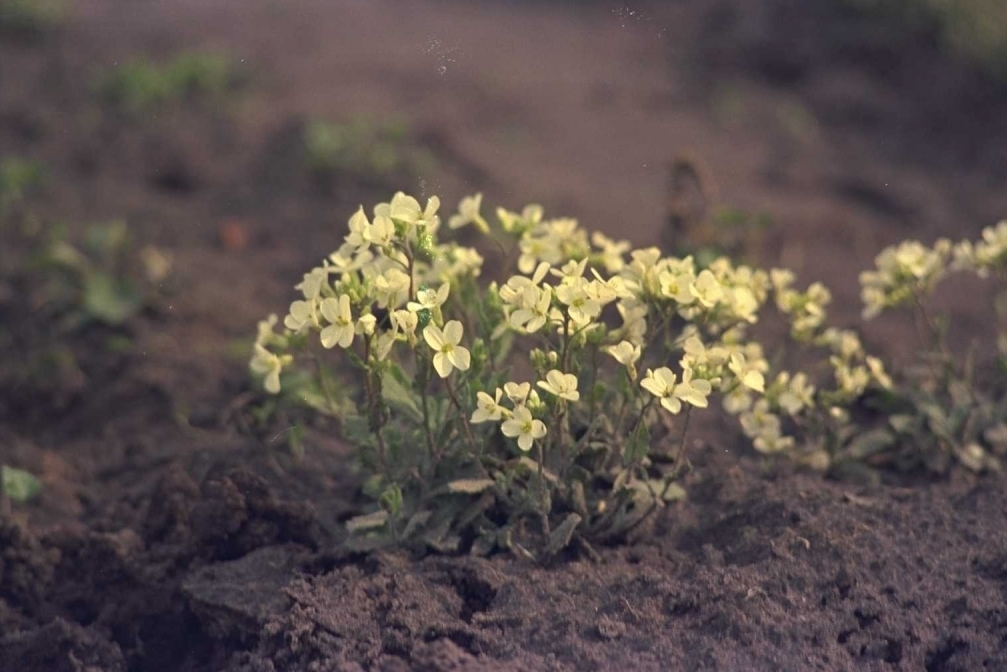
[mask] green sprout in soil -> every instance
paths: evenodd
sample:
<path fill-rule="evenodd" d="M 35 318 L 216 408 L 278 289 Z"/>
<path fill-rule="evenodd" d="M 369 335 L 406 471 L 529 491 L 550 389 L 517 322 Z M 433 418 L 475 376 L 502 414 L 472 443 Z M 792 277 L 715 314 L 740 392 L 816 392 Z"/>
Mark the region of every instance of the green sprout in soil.
<path fill-rule="evenodd" d="M 141 113 L 169 105 L 176 105 L 189 99 L 220 99 L 237 85 L 239 77 L 232 60 L 220 54 L 197 52 L 185 52 L 164 63 L 158 64 L 145 59 L 132 60 L 109 69 L 98 77 L 98 88 L 101 94 L 110 104 L 131 114 Z"/>
<path fill-rule="evenodd" d="M 41 490 L 41 484 L 36 477 L 27 471 L 0 464 L 0 494 L 8 498 L 13 502 L 19 504 L 26 503 L 38 495 Z"/>
<path fill-rule="evenodd" d="M 167 254 L 151 245 L 136 251 L 124 223 L 116 222 L 88 227 L 81 242 L 72 241 L 65 227 L 39 224 L 37 218 L 27 217 L 28 226 L 12 227 L 7 246 L 0 250 L 0 286 L 6 292 L 0 296 L 0 342 L 20 356 L 0 370 L 0 386 L 21 390 L 29 409 L 45 408 L 29 400 L 39 394 L 50 402 L 48 406 L 61 408 L 84 389 L 88 378 L 80 364 L 81 353 L 95 348 L 111 356 L 113 362 L 132 347 L 131 324 L 143 311 L 156 307 L 170 273 L 171 261 Z"/>
<path fill-rule="evenodd" d="M 67 13 L 67 3 L 63 0 L 0 0 L 0 34 L 4 34 L 36 38 L 62 23 Z"/>
<path fill-rule="evenodd" d="M 267 393 L 278 394 L 308 376 L 341 420 L 344 435 L 356 443 L 370 510 L 348 522 L 351 546 L 370 547 L 393 543 L 486 553 L 498 548 L 545 560 L 571 544 L 584 546 L 621 538 L 683 492 L 678 482 L 689 467 L 686 451 L 689 420 L 718 396 L 762 453 L 791 449 L 795 438 L 785 435 L 781 415 L 801 415 L 820 402 L 805 374 L 781 372 L 767 386 L 768 362 L 748 331 L 775 291 L 771 273 L 733 264 L 723 256 L 701 268 L 692 257 L 666 257 L 656 248 L 634 250 L 597 232 L 591 236 L 570 218 L 544 219 L 541 207 L 529 206 L 519 213 L 498 208 L 493 224 L 480 215 L 481 194 L 465 198 L 443 227 L 436 196 L 424 206 L 400 192 L 367 215 L 362 207 L 350 218 L 344 244 L 305 276 L 278 333 L 276 315 L 261 323 L 250 366 Z M 837 389 L 817 393 L 849 400 L 889 381 L 880 362 L 848 347 L 835 365 L 856 378 L 840 377 Z M 504 283 L 479 283 L 484 258 L 477 250 L 440 237 L 464 226 L 474 226 L 517 267 Z M 776 299 L 803 333 L 819 328 L 827 298 L 816 286 L 799 293 L 777 277 Z"/>
<path fill-rule="evenodd" d="M 4 219 L 9 212 L 18 205 L 31 193 L 35 191 L 44 184 L 47 176 L 47 171 L 44 165 L 38 162 L 24 159 L 14 156 L 7 156 L 0 160 L 0 220 Z"/>
<path fill-rule="evenodd" d="M 999 0 L 841 0 L 846 4 L 866 13 L 894 23 L 903 31 L 924 32 L 934 35 L 944 50 L 951 55 L 972 63 L 988 74 L 1003 81 L 1007 81 L 1007 4 Z"/>
<path fill-rule="evenodd" d="M 54 232 L 40 260 L 49 273 L 37 296 L 39 307 L 61 315 L 65 325 L 72 331 L 93 322 L 115 327 L 122 326 L 142 311 L 152 300 L 152 284 L 162 281 L 170 269 L 170 260 L 164 253 L 150 246 L 135 255 L 125 222 L 115 221 L 107 224 L 88 227 L 83 247 L 74 246 L 59 231 Z"/>
<path fill-rule="evenodd" d="M 432 167 L 433 160 L 430 154 L 417 146 L 407 123 L 399 118 L 376 121 L 364 116 L 356 116 L 345 122 L 334 122 L 317 119 L 306 124 L 302 135 L 307 169 L 319 179 L 326 180 L 338 174 L 351 174 L 373 179 L 428 170 Z"/>

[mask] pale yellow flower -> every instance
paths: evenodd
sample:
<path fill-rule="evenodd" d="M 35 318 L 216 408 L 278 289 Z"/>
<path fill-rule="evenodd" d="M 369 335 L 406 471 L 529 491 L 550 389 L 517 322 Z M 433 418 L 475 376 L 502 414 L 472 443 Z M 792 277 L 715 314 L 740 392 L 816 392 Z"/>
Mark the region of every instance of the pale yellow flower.
<path fill-rule="evenodd" d="M 389 216 L 376 216 L 373 222 L 366 231 L 366 239 L 375 246 L 381 248 L 388 248 L 396 237 L 394 221 Z"/>
<path fill-rule="evenodd" d="M 270 314 L 266 320 L 259 321 L 257 327 L 257 335 L 255 343 L 263 346 L 275 336 L 274 328 L 278 321 L 277 314 Z"/>
<path fill-rule="evenodd" d="M 760 362 L 756 361 L 749 363 L 746 359 L 745 355 L 739 352 L 731 353 L 729 367 L 743 385 L 757 392 L 764 392 L 765 388 L 765 380 L 760 368 Z"/>
<path fill-rule="evenodd" d="M 728 359 L 728 352 L 725 348 L 718 346 L 707 348 L 697 336 L 690 336 L 685 341 L 683 346 L 685 354 L 681 361 L 683 368 L 690 366 L 696 368 L 713 371 L 719 370 Z"/>
<path fill-rule="evenodd" d="M 426 208 L 422 209 L 416 199 L 401 192 L 397 192 L 393 197 L 388 207 L 388 216 L 395 220 L 401 221 L 412 226 L 435 226 L 440 222 L 436 214 L 440 204 L 438 196 L 433 196 L 428 199 Z"/>
<path fill-rule="evenodd" d="M 301 283 L 295 286 L 295 289 L 301 290 L 305 299 L 309 301 L 316 299 L 320 296 L 322 285 L 328 280 L 328 271 L 324 268 L 318 267 L 305 274 Z"/>
<path fill-rule="evenodd" d="M 463 334 L 463 326 L 458 320 L 451 320 L 445 326 L 443 331 L 434 324 L 428 325 L 423 332 L 424 339 L 435 353 L 433 361 L 434 368 L 442 378 L 448 377 L 456 367 L 461 371 L 467 370 L 470 365 L 470 352 L 460 345 Z"/>
<path fill-rule="evenodd" d="M 587 291 L 587 281 L 579 277 L 573 284 L 563 284 L 556 288 L 556 296 L 559 301 L 567 306 L 567 311 L 571 320 L 578 327 L 582 327 L 588 324 L 600 315 L 603 303 L 591 297 Z"/>
<path fill-rule="evenodd" d="M 338 345 L 343 348 L 348 348 L 352 343 L 355 332 L 355 324 L 352 316 L 349 295 L 343 294 L 338 299 L 326 298 L 321 303 L 321 312 L 323 316 L 330 324 L 322 329 L 320 336 L 322 346 L 328 349 Z"/>
<path fill-rule="evenodd" d="M 528 333 L 535 333 L 545 325 L 549 315 L 552 298 L 552 289 L 547 285 L 541 288 L 529 284 L 525 289 L 521 301 L 522 307 L 511 313 L 509 323 L 514 329 Z"/>
<path fill-rule="evenodd" d="M 379 307 L 395 309 L 407 299 L 409 293 L 410 281 L 409 275 L 397 268 L 390 268 L 373 280 L 373 285 Z"/>
<path fill-rule="evenodd" d="M 496 214 L 504 231 L 513 234 L 520 234 L 532 229 L 541 222 L 543 215 L 543 210 L 542 206 L 536 204 L 526 205 L 521 214 L 508 211 L 506 209 L 497 207 Z"/>
<path fill-rule="evenodd" d="M 344 239 L 346 244 L 350 246 L 354 251 L 360 251 L 367 248 L 370 244 L 368 233 L 368 228 L 371 226 L 361 205 L 358 210 L 352 215 L 348 221 L 349 234 L 346 235 Z"/>
<path fill-rule="evenodd" d="M 689 305 L 693 303 L 696 297 L 693 293 L 692 289 L 696 279 L 694 275 L 690 272 L 676 272 L 669 270 L 661 273 L 659 279 L 662 297 L 671 299 L 682 305 Z"/>
<path fill-rule="evenodd" d="M 636 345 L 642 345 L 647 331 L 647 322 L 645 318 L 648 314 L 649 310 L 648 305 L 621 301 L 615 305 L 622 318 L 623 323 L 619 330 L 621 336 L 625 339 Z"/>
<path fill-rule="evenodd" d="M 621 364 L 629 369 L 633 369 L 635 364 L 640 358 L 642 353 L 640 345 L 635 345 L 627 340 L 623 340 L 617 344 L 606 348 L 605 351 L 609 354 Z"/>
<path fill-rule="evenodd" d="M 412 337 L 415 333 L 418 326 L 418 317 L 416 313 L 412 311 L 402 309 L 391 312 L 390 319 L 393 326 L 407 336 Z"/>
<path fill-rule="evenodd" d="M 522 383 L 508 382 L 504 386 L 504 392 L 514 405 L 521 405 L 525 404 L 531 390 L 531 384 L 527 382 Z"/>
<path fill-rule="evenodd" d="M 554 395 L 566 400 L 575 401 L 579 400 L 580 395 L 577 389 L 578 383 L 577 377 L 572 374 L 567 374 L 555 369 L 549 371 L 546 376 L 546 381 L 540 381 L 536 384 L 541 388 Z"/>
<path fill-rule="evenodd" d="M 290 306 L 288 315 L 284 318 L 284 325 L 289 329 L 298 333 L 308 328 L 320 326 L 317 311 L 317 299 L 311 299 L 309 300 L 300 300 L 292 302 Z"/>
<path fill-rule="evenodd" d="M 701 379 L 693 379 L 693 370 L 687 367 L 683 372 L 681 383 L 675 386 L 673 391 L 674 397 L 693 406 L 704 408 L 708 407 L 708 400 L 707 398 L 712 391 L 712 387 L 709 381 Z"/>
<path fill-rule="evenodd" d="M 750 390 L 743 386 L 738 386 L 723 396 L 723 407 L 726 412 L 733 415 L 737 415 L 751 409 L 753 402 L 753 396 Z"/>
<path fill-rule="evenodd" d="M 463 197 L 458 206 L 458 213 L 449 218 L 448 225 L 450 229 L 457 229 L 472 223 L 476 225 L 478 229 L 484 233 L 489 233 L 489 226 L 480 214 L 480 210 L 482 199 L 482 193 L 476 193 L 474 195 Z"/>
<path fill-rule="evenodd" d="M 477 405 L 470 419 L 471 423 L 475 424 L 487 422 L 496 422 L 502 420 L 509 411 L 501 406 L 500 403 L 503 392 L 500 388 L 496 388 L 495 397 L 492 397 L 485 392 L 481 391 L 477 392 Z"/>
<path fill-rule="evenodd" d="M 364 250 L 356 253 L 347 246 L 344 247 L 328 256 L 328 261 L 332 264 L 327 268 L 328 272 L 344 275 L 361 269 L 369 265 L 374 260 L 374 254 L 369 250 Z"/>
<path fill-rule="evenodd" d="M 885 370 L 883 363 L 879 358 L 872 356 L 867 356 L 865 360 L 872 377 L 882 387 L 886 389 L 892 388 L 893 384 L 892 380 Z"/>
<path fill-rule="evenodd" d="M 678 397 L 674 396 L 677 377 L 668 367 L 661 367 L 655 371 L 648 369 L 644 378 L 640 383 L 641 387 L 659 399 L 662 406 L 671 413 L 676 414 L 681 411 L 682 403 Z"/>
<path fill-rule="evenodd" d="M 712 272 L 706 269 L 699 273 L 695 282 L 690 287 L 690 291 L 694 298 L 703 306 L 707 308 L 712 308 L 724 297 L 724 289 Z"/>
<path fill-rule="evenodd" d="M 530 410 L 523 405 L 514 410 L 512 417 L 504 421 L 501 426 L 502 433 L 509 438 L 517 438 L 518 445 L 521 450 L 527 452 L 532 448 L 534 441 L 546 435 L 547 431 L 545 424 L 540 420 L 533 418 Z"/>
<path fill-rule="evenodd" d="M 594 246 L 600 250 L 599 257 L 599 261 L 605 268 L 608 273 L 616 273 L 624 268 L 625 264 L 623 255 L 630 250 L 631 246 L 629 242 L 625 241 L 615 241 L 607 236 L 599 232 L 592 233 L 591 241 Z"/>
<path fill-rule="evenodd" d="M 372 335 L 375 331 L 377 322 L 376 317 L 372 314 L 365 314 L 360 317 L 357 322 L 355 328 L 355 333 L 365 335 Z"/>
<path fill-rule="evenodd" d="M 450 285 L 446 283 L 436 290 L 430 289 L 420 290 L 417 294 L 417 300 L 408 302 L 407 307 L 409 311 L 416 312 L 424 310 L 429 310 L 434 311 L 440 308 L 444 304 L 448 297 L 450 289 Z"/>
<path fill-rule="evenodd" d="M 254 347 L 254 353 L 249 365 L 251 370 L 255 373 L 263 376 L 263 387 L 269 394 L 277 394 L 280 390 L 280 374 L 286 358 L 289 362 L 289 356 L 282 358 L 268 351 L 261 345 L 256 343 Z"/>
<path fill-rule="evenodd" d="M 813 398 L 815 387 L 807 383 L 807 375 L 801 371 L 791 378 L 788 372 L 781 372 L 774 383 L 774 387 L 782 388 L 777 399 L 778 406 L 791 416 L 795 416 L 805 408 L 811 408 L 814 404 Z"/>

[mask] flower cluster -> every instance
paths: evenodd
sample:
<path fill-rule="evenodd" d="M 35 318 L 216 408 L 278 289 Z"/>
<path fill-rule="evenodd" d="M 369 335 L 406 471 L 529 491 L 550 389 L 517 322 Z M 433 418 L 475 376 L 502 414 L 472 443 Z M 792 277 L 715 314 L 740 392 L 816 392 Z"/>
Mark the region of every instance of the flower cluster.
<path fill-rule="evenodd" d="M 495 395 L 491 396 L 482 390 L 477 393 L 477 406 L 470 419 L 473 424 L 496 422 L 501 424 L 501 431 L 505 436 L 516 439 L 519 447 L 522 451 L 529 451 L 535 440 L 540 439 L 547 434 L 546 425 L 533 415 L 542 412 L 543 405 L 537 391 L 532 388 L 530 383 L 507 382 L 502 388 L 496 388 Z M 512 408 L 507 408 L 500 403 L 504 394 Z"/>
<path fill-rule="evenodd" d="M 1001 271 L 1007 262 L 1007 219 L 992 227 L 985 228 L 982 232 L 982 239 L 975 243 L 965 240 L 954 246 L 952 270 L 971 270 L 975 272 L 981 277 L 986 278 L 991 271 Z"/>
<path fill-rule="evenodd" d="M 868 319 L 877 315 L 885 309 L 910 303 L 929 293 L 945 274 L 947 264 L 952 252 L 952 245 L 949 240 L 941 239 L 930 249 L 918 241 L 906 241 L 896 246 L 884 249 L 875 259 L 876 270 L 860 273 L 861 297 L 864 304 L 863 317 Z"/>
<path fill-rule="evenodd" d="M 683 431 L 693 410 L 708 408 L 717 394 L 759 452 L 776 453 L 796 445 L 790 431 L 811 414 L 854 400 L 870 387 L 891 385 L 880 361 L 867 355 L 853 332 L 824 328 L 829 291 L 817 283 L 800 292 L 789 270 L 762 271 L 719 258 L 702 267 L 693 257 L 669 257 L 654 247 L 639 249 L 599 233 L 588 235 L 573 218 L 546 219 L 541 206 L 531 205 L 518 212 L 497 208 L 495 223 L 481 216 L 482 195 L 466 196 L 442 230 L 437 197 L 424 204 L 399 192 L 367 214 L 362 206 L 349 218 L 343 244 L 303 277 L 279 334 L 275 315 L 261 324 L 250 366 L 268 393 L 278 394 L 301 346 L 341 353 L 336 359 L 363 371 L 363 386 L 343 385 L 339 390 L 356 397 L 343 427 L 367 429 L 352 439 L 373 454 L 361 459 L 374 474 L 369 486 L 382 510 L 358 525 L 380 521 L 396 530 L 435 536 L 439 544 L 455 523 L 488 530 L 500 524 L 476 512 L 434 510 L 432 502 L 444 494 L 478 494 L 520 517 L 536 506 L 542 517 L 537 526 L 548 535 L 553 510 L 572 512 L 564 525 L 582 525 L 603 537 L 660 505 L 680 464 L 664 479 L 648 456 L 650 428 L 681 414 Z M 773 371 L 759 343 L 748 336 L 764 307 L 773 305 L 790 320 L 794 339 L 827 350 L 836 389 L 817 389 L 807 374 Z M 921 291 L 939 279 L 951 247 L 929 252 L 907 247 L 879 257 L 879 272 L 866 278 L 878 305 L 897 305 L 905 291 Z M 483 287 L 478 284 L 484 258 L 475 249 L 440 240 L 440 234 L 468 226 L 492 237 L 517 270 Z M 962 262 L 998 259 L 992 234 L 986 245 L 958 255 Z M 486 532 L 485 544 L 517 544 L 510 535 L 526 526 L 516 521 L 508 533 Z"/>
<path fill-rule="evenodd" d="M 460 321 L 444 321 L 443 308 L 450 294 L 452 279 L 479 275 L 483 258 L 473 250 L 452 244 L 436 245 L 435 237 L 440 226 L 439 199 L 431 197 L 423 208 L 415 198 L 399 192 L 388 203 L 377 204 L 370 219 L 361 208 L 350 217 L 343 245 L 304 277 L 296 287 L 303 296 L 291 304 L 283 323 L 291 335 L 317 331 L 322 348 L 350 350 L 359 343 L 365 360 L 371 357 L 380 362 L 388 358 L 396 343 L 408 343 L 411 348 L 423 342 L 429 347 L 434 370 L 443 378 L 469 367 L 470 353 L 462 344 L 464 329 Z M 260 338 L 252 364 L 253 372 L 269 374 L 265 386 L 268 392 L 279 392 L 279 372 L 289 361 L 270 352 Z M 477 213 L 468 213 L 469 220 L 478 222 Z"/>
<path fill-rule="evenodd" d="M 793 271 L 784 269 L 774 269 L 769 272 L 778 310 L 791 319 L 792 336 L 796 342 L 808 343 L 824 323 L 826 316 L 826 308 L 831 300 L 831 292 L 822 283 L 813 283 L 803 293 L 792 288 L 795 278 Z"/>

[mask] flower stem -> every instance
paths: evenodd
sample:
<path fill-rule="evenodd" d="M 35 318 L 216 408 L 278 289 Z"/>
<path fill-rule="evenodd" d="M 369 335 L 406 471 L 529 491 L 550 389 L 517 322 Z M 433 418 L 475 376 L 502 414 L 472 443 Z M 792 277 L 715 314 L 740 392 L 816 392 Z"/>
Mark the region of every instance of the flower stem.
<path fill-rule="evenodd" d="M 535 442 L 537 450 L 538 462 L 538 478 L 539 500 L 541 520 L 541 524 L 544 536 L 547 540 L 551 533 L 548 508 L 546 502 L 546 493 L 544 473 L 544 452 L 541 441 L 537 440 Z"/>
<path fill-rule="evenodd" d="M 482 463 L 482 449 L 481 444 L 477 442 L 471 430 L 467 409 L 462 406 L 455 391 L 448 378 L 443 378 L 444 382 L 450 398 L 459 415 L 464 433 L 469 444 L 473 452 L 480 474 L 484 476 L 486 475 L 485 469 Z"/>
<path fill-rule="evenodd" d="M 680 435 L 678 449 L 674 457 L 674 466 L 671 474 L 671 478 L 666 480 L 666 483 L 661 495 L 663 499 L 671 483 L 681 475 L 682 467 L 682 461 L 684 457 L 686 448 L 686 441 L 692 409 L 692 405 L 686 405 L 682 430 Z"/>

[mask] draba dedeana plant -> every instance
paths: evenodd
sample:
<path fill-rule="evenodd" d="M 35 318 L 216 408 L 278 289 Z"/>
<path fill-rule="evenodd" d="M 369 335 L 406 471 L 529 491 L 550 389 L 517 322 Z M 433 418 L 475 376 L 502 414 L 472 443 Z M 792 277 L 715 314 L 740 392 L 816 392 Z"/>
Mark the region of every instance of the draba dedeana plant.
<path fill-rule="evenodd" d="M 876 258 L 876 268 L 860 274 L 864 319 L 871 319 L 888 310 L 910 310 L 913 315 L 924 361 L 906 381 L 879 401 L 888 423 L 861 437 L 862 459 L 869 456 L 877 463 L 944 474 L 955 463 L 977 472 L 1000 470 L 1007 447 L 1007 397 L 1004 390 L 1004 365 L 1007 360 L 1007 334 L 1004 330 L 1007 304 L 1004 286 L 1007 279 L 1007 220 L 983 230 L 981 240 L 955 243 L 941 238 L 929 247 L 913 240 L 884 249 Z M 999 366 L 983 367 L 990 374 L 978 376 L 979 343 L 972 341 L 966 354 L 955 356 L 947 341 L 948 315 L 934 313 L 929 300 L 936 287 L 952 273 L 966 272 L 997 283 L 999 291 L 993 307 L 998 319 Z"/>
<path fill-rule="evenodd" d="M 341 420 L 344 435 L 355 443 L 372 509 L 348 521 L 351 544 L 366 548 L 392 543 L 485 553 L 501 547 L 526 557 L 547 558 L 574 542 L 589 550 L 591 542 L 619 539 L 683 491 L 676 481 L 687 468 L 686 439 L 690 417 L 718 397 L 759 451 L 774 454 L 794 447 L 794 430 L 842 420 L 838 410 L 870 388 L 890 384 L 880 361 L 866 355 L 854 333 L 823 328 L 828 292 L 819 284 L 798 292 L 788 271 L 764 272 L 720 258 L 701 269 L 692 257 L 676 258 L 583 230 L 570 218 L 545 219 L 542 207 L 531 205 L 516 213 L 498 207 L 494 223 L 481 216 L 481 194 L 463 198 L 457 212 L 442 222 L 436 196 L 424 204 L 399 192 L 367 213 L 362 207 L 350 217 L 344 243 L 296 285 L 301 294 L 282 321 L 275 315 L 260 323 L 250 367 L 268 393 L 305 389 L 304 402 Z M 836 385 L 816 389 L 805 373 L 772 372 L 759 343 L 748 337 L 749 328 L 767 305 L 792 318 L 794 337 L 828 348 Z M 483 250 L 510 271 L 497 282 L 480 282 L 485 258 L 475 249 L 444 238 L 461 227 L 475 227 L 490 244 Z"/>

